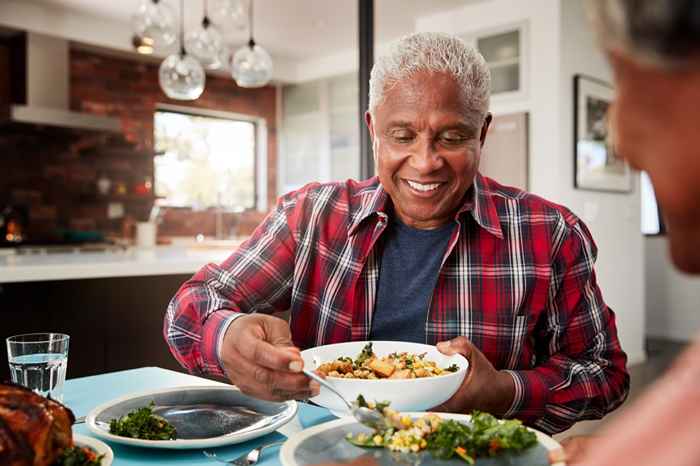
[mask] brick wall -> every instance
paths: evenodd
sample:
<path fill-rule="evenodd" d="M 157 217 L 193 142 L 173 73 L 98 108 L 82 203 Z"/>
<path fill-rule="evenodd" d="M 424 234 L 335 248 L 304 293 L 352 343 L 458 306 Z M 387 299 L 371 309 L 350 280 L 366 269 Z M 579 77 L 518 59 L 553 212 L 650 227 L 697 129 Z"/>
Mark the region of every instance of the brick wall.
<path fill-rule="evenodd" d="M 273 87 L 252 90 L 238 88 L 232 79 L 208 76 L 205 91 L 196 102 L 171 101 L 161 91 L 158 82 L 158 65 L 73 49 L 70 53 L 70 101 L 72 110 L 116 117 L 122 121 L 123 135 L 96 134 L 83 131 L 9 125 L 0 128 L 0 204 L 10 203 L 28 206 L 33 235 L 42 236 L 55 229 L 96 230 L 114 234 L 122 231 L 123 219 L 108 219 L 107 212 L 108 203 L 119 202 L 124 206 L 126 216 L 135 220 L 146 220 L 153 203 L 152 198 L 134 193 L 134 187 L 148 177 L 153 177 L 153 115 L 158 103 L 226 111 L 266 118 L 268 131 L 268 205 L 273 205 L 276 198 L 277 154 L 276 93 Z M 160 232 L 165 235 L 191 235 L 201 233 L 212 236 L 215 232 L 215 214 L 211 211 L 196 212 L 180 209 L 167 209 L 164 214 Z M 237 216 L 225 214 L 225 232 L 235 228 L 241 234 L 249 233 L 263 217 L 259 212 L 247 212 Z M 97 181 L 102 173 L 112 180 L 112 192 L 106 196 L 98 194 Z M 126 186 L 126 195 L 113 192 L 117 183 Z"/>
<path fill-rule="evenodd" d="M 158 63 L 147 63 L 101 55 L 91 52 L 73 49 L 71 53 L 71 107 L 75 110 L 119 117 L 122 122 L 126 139 L 142 151 L 153 151 L 153 115 L 158 103 L 231 112 L 265 118 L 269 135 L 267 139 L 268 155 L 267 165 L 268 205 L 273 206 L 276 200 L 277 174 L 277 152 L 276 95 L 275 88 L 270 86 L 258 89 L 240 89 L 231 78 L 208 76 L 204 92 L 200 98 L 192 102 L 173 101 L 167 98 L 160 89 L 158 81 Z M 161 233 L 168 235 L 212 234 L 216 231 L 213 212 L 197 213 L 172 209 L 165 212 Z M 235 223 L 240 233 L 250 232 L 262 217 L 258 212 L 248 212 L 237 218 L 232 215 L 225 215 L 226 230 L 230 230 Z"/>

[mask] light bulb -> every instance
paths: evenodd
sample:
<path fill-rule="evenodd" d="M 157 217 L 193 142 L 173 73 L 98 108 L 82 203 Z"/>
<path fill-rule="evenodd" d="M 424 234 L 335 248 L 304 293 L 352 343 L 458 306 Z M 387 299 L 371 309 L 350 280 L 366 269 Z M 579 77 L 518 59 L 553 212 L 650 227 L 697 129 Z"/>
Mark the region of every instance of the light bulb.
<path fill-rule="evenodd" d="M 221 34 L 216 27 L 211 24 L 206 16 L 202 22 L 201 26 L 195 30 L 188 33 L 185 40 L 185 46 L 188 53 L 199 61 L 204 68 L 211 69 L 215 69 L 219 68 L 224 64 L 221 60 L 222 56 L 221 50 L 224 44 Z"/>
<path fill-rule="evenodd" d="M 248 13 L 246 4 L 244 0 L 213 0 L 211 9 L 210 10 L 213 21 L 223 29 L 232 28 L 238 30 L 242 30 L 246 28 L 247 24 L 247 17 Z"/>
<path fill-rule="evenodd" d="M 142 0 L 137 10 L 132 19 L 134 35 L 138 37 L 154 48 L 165 49 L 174 44 L 176 39 L 175 15 L 169 6 L 161 1 L 157 0 Z"/>
<path fill-rule="evenodd" d="M 199 62 L 192 57 L 183 52 L 172 54 L 165 59 L 162 63 L 159 70 L 159 82 L 162 89 L 167 96 L 173 99 L 180 100 L 196 100 L 202 93 L 204 89 L 206 79 L 204 70 Z"/>
<path fill-rule="evenodd" d="M 273 68 L 272 60 L 268 52 L 251 40 L 248 44 L 236 51 L 232 59 L 232 76 L 240 87 L 252 88 L 265 86 L 270 80 L 272 76 Z"/>

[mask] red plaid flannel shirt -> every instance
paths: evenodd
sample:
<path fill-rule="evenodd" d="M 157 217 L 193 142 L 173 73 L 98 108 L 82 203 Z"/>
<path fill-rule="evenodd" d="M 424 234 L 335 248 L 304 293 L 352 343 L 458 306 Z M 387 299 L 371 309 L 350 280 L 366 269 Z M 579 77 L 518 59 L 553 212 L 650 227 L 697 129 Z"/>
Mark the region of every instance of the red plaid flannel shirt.
<path fill-rule="evenodd" d="M 567 209 L 520 190 L 503 186 L 479 174 L 455 220 L 458 225 L 448 243 L 425 325 L 427 343 L 432 344 L 462 335 L 474 343 L 497 369 L 508 370 L 515 382 L 516 394 L 507 416 L 519 418 L 549 433 L 559 432 L 582 419 L 599 418 L 625 401 L 629 385 L 625 353 L 620 349 L 613 312 L 606 306 L 597 285 L 593 267 L 597 251 L 587 227 Z M 378 241 L 386 227 L 392 203 L 376 177 L 363 182 L 352 181 L 309 185 L 284 197 L 245 243 L 220 265 L 208 264 L 183 285 L 168 307 L 163 331 L 173 354 L 190 372 L 222 375 L 217 348 L 230 321 L 241 313 L 291 311 L 290 325 L 294 343 L 303 349 L 321 344 L 368 339 L 375 302 L 381 253 Z"/>

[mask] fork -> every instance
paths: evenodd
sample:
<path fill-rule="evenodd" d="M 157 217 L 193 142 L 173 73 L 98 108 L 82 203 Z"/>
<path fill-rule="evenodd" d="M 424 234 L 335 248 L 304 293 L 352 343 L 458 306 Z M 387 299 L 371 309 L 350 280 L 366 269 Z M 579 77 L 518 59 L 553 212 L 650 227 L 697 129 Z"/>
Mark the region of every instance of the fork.
<path fill-rule="evenodd" d="M 260 460 L 263 450 L 269 447 L 278 446 L 284 444 L 283 440 L 278 442 L 274 442 L 255 448 L 248 452 L 243 454 L 236 458 L 228 460 L 225 460 L 217 457 L 216 452 L 204 450 L 203 453 L 207 458 L 218 462 L 235 466 L 251 466 L 256 464 Z"/>

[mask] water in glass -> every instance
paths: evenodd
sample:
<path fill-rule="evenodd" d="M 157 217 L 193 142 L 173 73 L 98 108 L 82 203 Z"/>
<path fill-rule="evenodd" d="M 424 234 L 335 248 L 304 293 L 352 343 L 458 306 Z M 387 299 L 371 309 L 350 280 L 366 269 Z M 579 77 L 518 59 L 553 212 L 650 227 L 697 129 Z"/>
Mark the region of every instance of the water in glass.
<path fill-rule="evenodd" d="M 9 364 L 12 381 L 31 389 L 41 395 L 46 396 L 61 402 L 63 398 L 63 387 L 66 375 L 68 356 L 68 335 L 51 333 L 35 334 L 18 335 L 7 339 L 8 355 Z"/>

